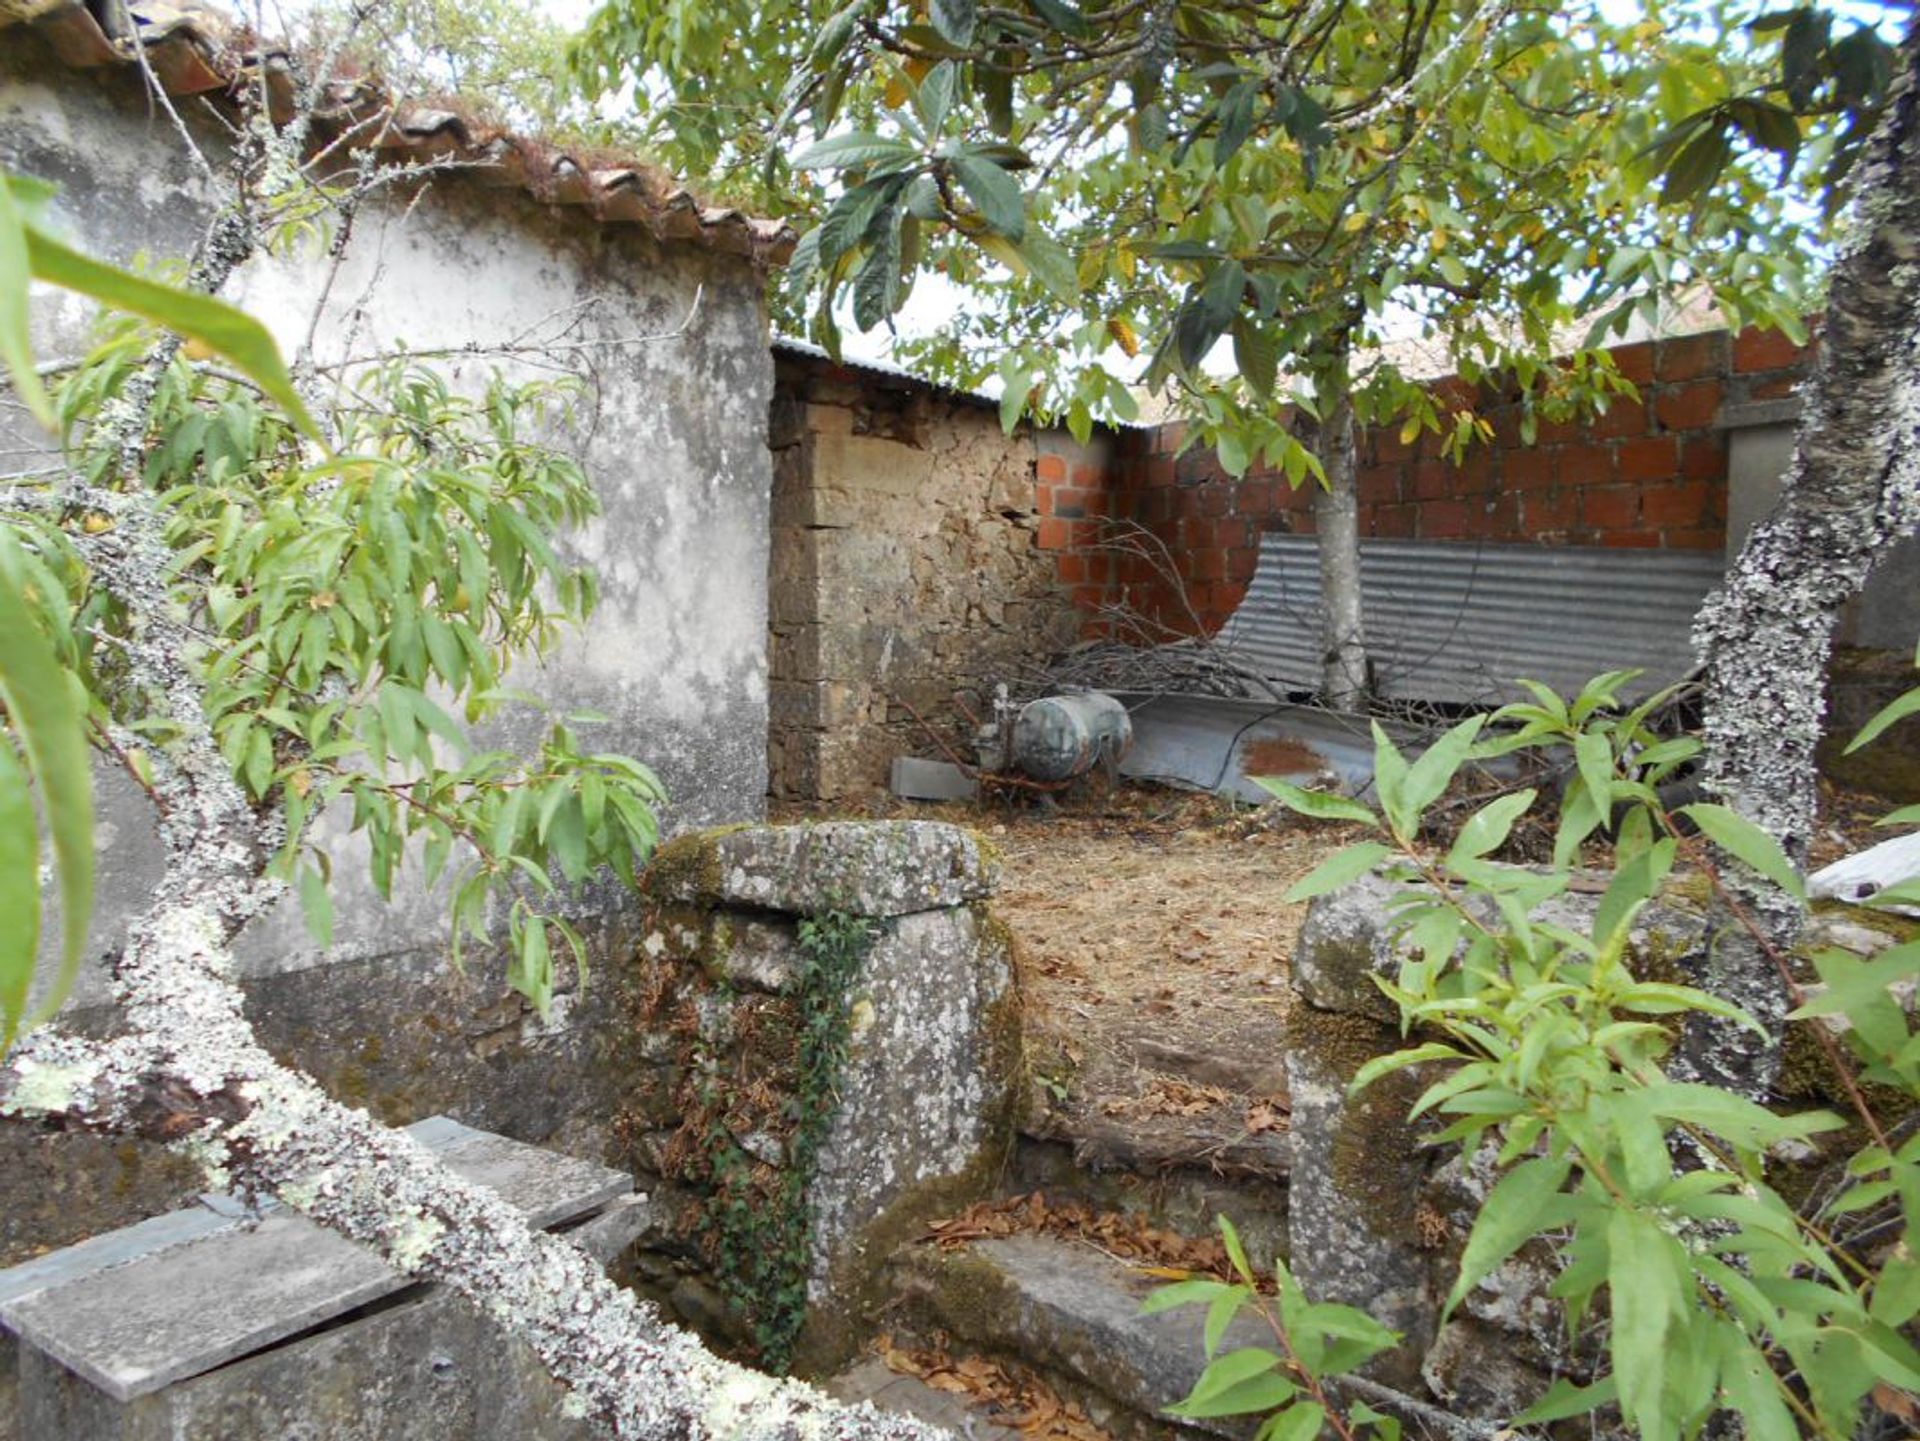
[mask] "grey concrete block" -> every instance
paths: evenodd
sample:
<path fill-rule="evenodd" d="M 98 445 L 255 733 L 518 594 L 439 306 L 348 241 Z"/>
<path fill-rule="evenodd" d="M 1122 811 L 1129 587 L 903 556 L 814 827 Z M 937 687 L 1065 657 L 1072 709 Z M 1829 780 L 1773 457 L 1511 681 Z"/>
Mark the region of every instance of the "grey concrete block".
<path fill-rule="evenodd" d="M 889 917 L 965 904 L 991 896 L 997 885 L 998 869 L 969 831 L 942 823 L 926 821 L 885 821 L 747 828 L 685 837 L 660 850 L 646 877 L 646 889 L 655 900 L 748 907 L 804 916 L 835 910 L 873 917 Z"/>
<path fill-rule="evenodd" d="M 952 763 L 903 756 L 894 758 L 891 771 L 890 787 L 895 795 L 904 799 L 932 801 L 971 801 L 978 796 L 978 781 Z"/>
<path fill-rule="evenodd" d="M 0 1275 L 0 1294 L 13 1293 L 0 1310 L 0 1322 L 29 1349 L 51 1357 L 117 1401 L 129 1401 L 261 1349 L 414 1284 L 372 1253 L 289 1210 L 274 1207 L 254 1221 L 224 1205 L 225 1215 L 207 1207 L 97 1240 L 79 1256 L 33 1263 L 32 1276 Z M 437 1118 L 424 1126 L 424 1138 L 456 1173 L 491 1188 L 540 1226 L 553 1226 L 600 1209 L 632 1188 L 630 1177 Z"/>

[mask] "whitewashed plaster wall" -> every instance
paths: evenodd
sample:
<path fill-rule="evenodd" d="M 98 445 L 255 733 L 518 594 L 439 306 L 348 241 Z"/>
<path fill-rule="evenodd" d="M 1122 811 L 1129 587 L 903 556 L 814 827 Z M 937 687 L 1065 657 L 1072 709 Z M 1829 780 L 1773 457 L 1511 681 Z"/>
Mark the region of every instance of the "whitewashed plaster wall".
<path fill-rule="evenodd" d="M 578 425 L 553 440 L 583 461 L 603 514 L 565 544 L 599 571 L 603 596 L 596 616 L 543 663 L 520 665 L 507 681 L 565 710 L 595 711 L 609 719 L 586 732 L 592 748 L 629 753 L 656 768 L 670 792 L 667 832 L 760 818 L 766 792 L 770 356 L 761 277 L 747 261 L 689 245 L 663 246 L 636 227 L 603 226 L 586 213 L 448 175 L 411 207 L 405 194 L 362 218 L 333 286 L 314 352 L 320 361 L 403 345 L 415 351 L 501 343 L 574 323 L 565 338 L 594 381 Z M 607 1115 L 592 1099 L 595 1037 L 579 1005 L 545 1027 L 501 1002 L 497 975 L 452 976 L 445 951 L 445 900 L 412 885 L 381 905 L 343 844 L 336 852 L 337 942 L 318 951 L 291 904 L 241 940 L 263 1027 L 308 1067 L 360 1089 L 374 1108 L 402 1122 L 435 1109 L 533 1141 L 561 1140 L 590 1153 Z M 16 29 L 0 35 L 0 165 L 59 185 L 56 215 L 75 243 L 110 260 L 190 254 L 209 216 L 209 190 L 166 115 L 147 103 L 134 76 L 66 70 L 35 40 Z M 71 1004 L 81 1024 L 99 1024 L 106 961 L 161 864 L 149 817 L 131 784 L 102 773 L 102 905 L 88 978 Z M 290 353 L 304 338 L 326 268 L 314 251 L 253 263 L 225 293 L 268 322 Z M 87 338 L 88 307 L 50 292 L 36 301 L 37 347 L 46 358 L 76 354 Z M 43 440 L 17 407 L 0 403 L 0 475 L 31 466 Z M 619 952 L 629 911 L 617 887 L 602 886 L 581 902 L 603 949 Z M 0 1224 L 0 1253 L 61 1238 L 24 1220 Z M 532 744 L 546 723 L 532 710 L 498 727 L 504 743 Z M 148 1187 L 105 1172 L 79 1188 L 90 1196 L 142 1195 Z M 489 361 L 465 360 L 451 368 L 462 384 L 481 385 Z M 385 1041 L 412 1029 L 423 1009 L 448 1022 L 438 1032 Z M 218 128 L 195 124 L 201 142 L 219 165 Z M 359 1055 L 347 1077 L 341 1053 Z M 376 1038 L 354 1054 L 353 1036 Z"/>

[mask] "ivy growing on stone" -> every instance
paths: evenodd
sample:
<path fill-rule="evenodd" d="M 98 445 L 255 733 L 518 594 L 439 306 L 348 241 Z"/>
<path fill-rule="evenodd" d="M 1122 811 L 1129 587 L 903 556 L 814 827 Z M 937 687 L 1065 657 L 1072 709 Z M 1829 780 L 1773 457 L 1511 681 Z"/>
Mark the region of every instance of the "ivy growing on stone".
<path fill-rule="evenodd" d="M 881 930 L 877 921 L 838 910 L 800 921 L 795 998 L 798 1011 L 794 1075 L 767 1139 L 781 1132 L 779 1165 L 772 1164 L 752 1136 L 742 1137 L 724 1114 L 725 1097 L 708 1095 L 704 1133 L 713 1191 L 705 1219 L 710 1253 L 725 1298 L 751 1324 L 757 1360 L 776 1373 L 788 1368 L 805 1319 L 812 1262 L 813 1179 L 839 1103 L 839 1089 L 853 1035 L 852 986 Z"/>

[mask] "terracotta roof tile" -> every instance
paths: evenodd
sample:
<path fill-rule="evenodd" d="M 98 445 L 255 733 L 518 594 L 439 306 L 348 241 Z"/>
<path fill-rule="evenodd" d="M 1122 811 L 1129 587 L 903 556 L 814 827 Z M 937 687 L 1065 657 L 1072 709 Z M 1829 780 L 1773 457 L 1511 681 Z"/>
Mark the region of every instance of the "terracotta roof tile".
<path fill-rule="evenodd" d="M 479 184 L 523 190 L 545 203 L 577 208 L 605 226 L 641 225 L 661 241 L 695 244 L 767 266 L 785 263 L 798 237 L 785 221 L 755 218 L 735 209 L 704 206 L 692 192 L 652 167 L 586 161 L 515 135 L 481 127 L 454 110 L 409 104 L 361 80 L 330 84 L 315 127 L 317 142 L 347 150 L 372 149 L 406 163 L 458 162 Z M 294 79 L 287 51 L 261 46 L 220 13 L 204 6 L 151 0 L 125 7 L 101 5 L 106 25 L 80 0 L 0 0 L 0 31 L 23 25 L 42 38 L 64 64 L 78 69 L 135 68 L 142 50 L 156 79 L 170 95 L 232 95 L 265 79 L 270 113 L 282 124 L 294 111 Z"/>

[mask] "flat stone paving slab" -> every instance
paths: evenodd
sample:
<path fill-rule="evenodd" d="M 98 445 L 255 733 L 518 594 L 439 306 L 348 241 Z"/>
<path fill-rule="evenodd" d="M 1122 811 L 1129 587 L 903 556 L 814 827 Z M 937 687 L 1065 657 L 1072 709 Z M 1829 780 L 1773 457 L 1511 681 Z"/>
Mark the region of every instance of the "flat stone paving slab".
<path fill-rule="evenodd" d="M 903 1255 L 902 1278 L 954 1334 L 986 1349 L 1074 1379 L 1135 1416 L 1167 1424 L 1163 1408 L 1185 1397 L 1208 1364 L 1203 1339 L 1204 1308 L 1182 1307 L 1148 1316 L 1140 1314 L 1141 1301 L 1163 1282 L 1088 1248 L 1045 1236 L 1018 1235 L 976 1242 L 949 1258 L 924 1247 Z M 1254 1316 L 1243 1314 L 1227 1328 L 1224 1349 L 1272 1345 L 1272 1333 Z M 1251 1434 L 1254 1422 L 1233 1418 L 1186 1423 L 1190 1429 L 1235 1438 Z M 982 1292 L 984 1262 L 999 1294 L 990 1302 L 978 1305 Z M 952 1274 L 961 1284 L 947 1291 L 948 1267 L 957 1260 L 967 1269 Z"/>
<path fill-rule="evenodd" d="M 868 1357 L 822 1386 L 830 1395 L 849 1404 L 870 1400 L 879 1410 L 913 1417 L 974 1441 L 1020 1441 L 1020 1431 L 990 1420 L 961 1397 L 933 1388 L 918 1378 L 893 1372 L 879 1357 Z"/>
<path fill-rule="evenodd" d="M 196 1208 L 126 1229 L 0 1274 L 0 1325 L 120 1401 L 131 1400 L 271 1345 L 415 1283 L 368 1250 L 281 1206 L 251 1213 L 232 1197 L 208 1197 Z M 542 1228 L 587 1215 L 632 1190 L 631 1178 L 617 1171 L 482 1132 L 437 1116 L 408 1129 L 457 1173 L 492 1189 Z"/>

